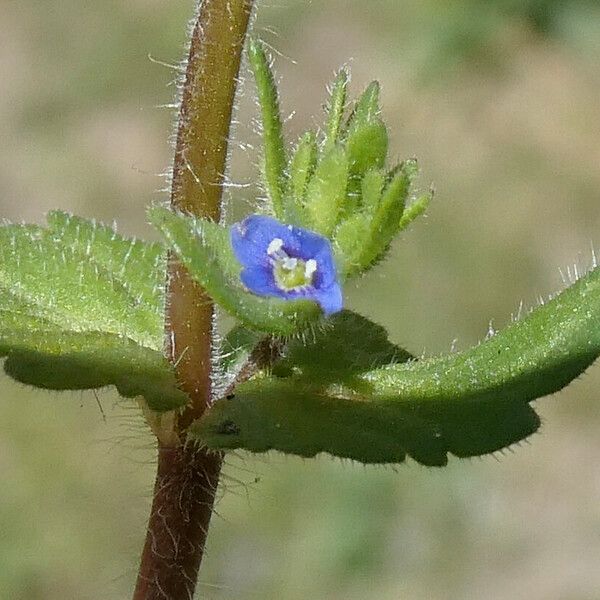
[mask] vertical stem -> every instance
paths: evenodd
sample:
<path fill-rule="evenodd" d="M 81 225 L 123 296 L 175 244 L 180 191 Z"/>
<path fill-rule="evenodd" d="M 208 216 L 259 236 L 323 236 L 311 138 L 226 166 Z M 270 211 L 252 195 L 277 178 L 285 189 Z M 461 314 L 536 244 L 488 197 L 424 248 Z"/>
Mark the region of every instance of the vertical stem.
<path fill-rule="evenodd" d="M 135 592 L 133 600 L 192 600 L 194 593 L 199 567 L 202 559 L 220 468 L 220 459 L 218 455 L 209 456 L 197 453 L 194 448 L 170 447 L 161 446 L 158 455 L 158 467 L 151 513 Z"/>
<path fill-rule="evenodd" d="M 202 558 L 221 466 L 221 456 L 183 445 L 186 428 L 211 405 L 211 378 L 214 308 L 212 301 L 174 256 L 169 256 L 165 337 L 168 357 L 175 367 L 181 387 L 189 396 L 190 403 L 173 425 L 173 430 L 159 437 L 158 470 L 146 541 L 143 551 L 134 600 L 189 600 L 193 597 L 199 566 Z M 200 0 L 191 40 L 181 102 L 173 171 L 171 202 L 173 208 L 198 216 L 218 220 L 220 216 L 223 178 L 225 173 L 230 125 L 242 50 L 253 0 Z"/>
<path fill-rule="evenodd" d="M 223 177 L 225 172 L 231 117 L 243 43 L 252 4 L 251 0 L 202 0 L 192 37 L 180 112 L 172 182 L 171 203 L 173 208 L 201 217 L 218 220 L 220 216 Z M 177 365 L 177 372 L 183 388 L 191 398 L 191 405 L 179 424 L 182 430 L 190 421 L 200 416 L 210 403 L 213 309 L 212 301 L 192 279 L 175 258 L 171 257 L 169 268 L 166 340 L 169 358 Z"/>

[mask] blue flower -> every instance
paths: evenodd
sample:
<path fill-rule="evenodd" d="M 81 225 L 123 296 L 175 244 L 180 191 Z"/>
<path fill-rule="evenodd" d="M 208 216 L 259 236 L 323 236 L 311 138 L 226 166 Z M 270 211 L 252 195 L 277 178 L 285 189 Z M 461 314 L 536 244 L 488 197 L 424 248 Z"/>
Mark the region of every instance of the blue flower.
<path fill-rule="evenodd" d="M 302 228 L 284 224 L 271 217 L 256 215 L 252 215 L 231 227 L 231 241 L 234 254 L 243 267 L 240 277 L 242 282 L 249 291 L 260 296 L 273 296 L 289 300 L 306 299 L 317 302 L 326 316 L 342 310 L 343 304 L 342 291 L 338 279 L 330 241 L 321 235 Z"/>

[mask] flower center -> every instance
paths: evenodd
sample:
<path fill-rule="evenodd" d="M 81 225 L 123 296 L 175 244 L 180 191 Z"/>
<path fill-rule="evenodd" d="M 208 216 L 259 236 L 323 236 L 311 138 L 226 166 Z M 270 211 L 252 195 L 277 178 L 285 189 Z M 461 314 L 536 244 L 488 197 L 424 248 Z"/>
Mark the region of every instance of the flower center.
<path fill-rule="evenodd" d="M 298 258 L 290 257 L 283 249 L 283 241 L 279 238 L 274 238 L 268 246 L 267 253 L 272 260 L 273 266 L 273 272 L 276 284 L 282 290 L 287 291 L 291 291 L 303 288 L 312 285 L 314 276 L 317 270 L 317 262 L 313 258 L 306 261 Z"/>

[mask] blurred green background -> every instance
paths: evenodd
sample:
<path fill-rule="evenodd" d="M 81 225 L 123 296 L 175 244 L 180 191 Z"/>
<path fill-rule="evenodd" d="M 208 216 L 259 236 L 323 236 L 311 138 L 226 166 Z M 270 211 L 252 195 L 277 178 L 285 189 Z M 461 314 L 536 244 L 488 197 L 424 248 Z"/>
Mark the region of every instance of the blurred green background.
<path fill-rule="evenodd" d="M 526 308 L 562 286 L 559 268 L 590 266 L 592 245 L 600 248 L 600 4 L 595 0 L 266 0 L 260 5 L 256 27 L 278 52 L 277 67 L 291 137 L 319 119 L 326 84 L 342 62 L 351 65 L 355 94 L 374 77 L 382 82 L 384 111 L 397 157 L 417 156 L 422 164 L 421 188 L 434 183 L 438 193 L 427 218 L 414 226 L 395 247 L 391 259 L 349 290 L 349 305 L 389 327 L 393 339 L 415 352 L 437 353 L 468 346 L 508 322 L 522 300 Z M 488 599 L 590 600 L 600 598 L 600 442 L 599 369 L 597 365 L 561 395 L 537 403 L 544 422 L 541 434 L 505 455 L 452 462 L 445 470 L 427 469 L 412 463 L 395 468 L 369 468 L 324 457 L 308 461 L 278 455 L 229 457 L 197 596 L 212 599 Z M 173 112 L 160 106 L 173 101 L 175 71 L 155 62 L 178 63 L 193 2 L 146 0 L 79 2 L 73 0 L 0 0 L 0 216 L 13 220 L 42 221 L 46 210 L 57 207 L 117 223 L 126 234 L 153 235 L 144 222 L 144 205 L 160 197 L 171 152 L 167 140 L 173 128 Z M 154 466 L 153 442 L 133 406 L 104 389 L 99 395 L 106 422 L 92 392 L 60 394 L 31 391 L 4 378 L 0 383 L 0 598 L 9 600 L 126 599 L 132 589 L 150 501 Z M 231 179 L 243 185 L 256 182 L 255 159 L 244 147 L 258 142 L 249 122 L 256 113 L 249 83 L 240 101 Z M 229 191 L 234 211 L 247 209 L 256 189 L 243 187 Z"/>

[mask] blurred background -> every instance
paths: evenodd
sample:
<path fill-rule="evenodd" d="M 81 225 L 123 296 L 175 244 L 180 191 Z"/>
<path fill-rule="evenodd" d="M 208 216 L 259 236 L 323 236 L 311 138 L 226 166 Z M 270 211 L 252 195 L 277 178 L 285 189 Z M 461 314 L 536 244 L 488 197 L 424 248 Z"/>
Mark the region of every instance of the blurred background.
<path fill-rule="evenodd" d="M 422 190 L 434 184 L 438 193 L 426 219 L 417 222 L 394 247 L 391 259 L 349 290 L 349 305 L 388 327 L 394 340 L 415 352 L 435 353 L 464 348 L 509 322 L 521 302 L 527 308 L 563 286 L 559 269 L 591 264 L 592 248 L 600 249 L 600 6 L 596 0 L 264 0 L 255 26 L 278 53 L 276 64 L 291 139 L 321 118 L 325 87 L 337 66 L 350 64 L 354 94 L 375 78 L 382 83 L 384 113 L 391 130 L 393 156 L 420 158 Z M 540 434 L 505 455 L 451 462 L 447 469 L 427 469 L 412 462 L 397 468 L 368 468 L 331 459 L 301 460 L 279 455 L 230 457 L 197 596 L 217 600 L 491 599 L 590 600 L 600 598 L 600 405 L 598 364 L 563 393 L 537 403 L 544 424 Z M 72 0 L 0 0 L 0 217 L 41 223 L 47 210 L 57 207 L 118 224 L 123 233 L 153 236 L 143 219 L 146 203 L 163 198 L 164 172 L 171 158 L 172 111 L 159 107 L 173 101 L 175 70 L 182 54 L 193 1 L 146 0 L 79 2 Z M 0 598 L 9 600 L 122 599 L 131 595 L 155 476 L 152 439 L 134 409 L 108 389 L 98 393 L 105 420 L 92 392 L 59 394 L 31 391 L 2 377 L 0 389 Z M 244 145 L 258 143 L 249 121 L 256 113 L 249 81 L 240 100 L 231 178 L 244 186 L 230 192 L 234 211 L 247 210 L 255 193 L 256 169 Z"/>

